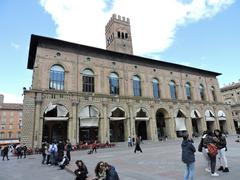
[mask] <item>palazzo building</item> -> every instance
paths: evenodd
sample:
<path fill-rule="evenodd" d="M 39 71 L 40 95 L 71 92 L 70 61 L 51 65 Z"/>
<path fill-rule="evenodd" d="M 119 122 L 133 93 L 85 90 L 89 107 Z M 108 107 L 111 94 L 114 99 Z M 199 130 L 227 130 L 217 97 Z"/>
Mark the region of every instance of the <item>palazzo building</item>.
<path fill-rule="evenodd" d="M 20 143 L 21 132 L 22 124 L 23 104 L 15 103 L 4 103 L 4 95 L 2 94 L 0 94 L 0 145 L 13 144 Z"/>
<path fill-rule="evenodd" d="M 221 92 L 225 103 L 231 106 L 233 121 L 238 134 L 240 134 L 240 82 L 236 82 L 238 83 L 233 83 L 229 85 L 225 86 L 222 89 L 221 87 Z"/>
<path fill-rule="evenodd" d="M 106 50 L 42 36 L 32 35 L 30 44 L 27 68 L 33 71 L 32 82 L 32 88 L 24 91 L 22 142 L 34 147 L 39 147 L 42 141 L 64 140 L 69 139 L 74 144 L 86 141 L 97 140 L 101 142 L 113 142 L 126 141 L 129 136 L 141 135 L 143 139 L 157 141 L 164 137 L 173 138 L 180 137 L 186 130 L 192 135 L 199 135 L 205 130 L 218 128 L 230 134 L 236 134 L 229 105 L 224 104 L 217 79 L 218 73 L 138 56 L 133 55 L 132 39 L 129 19 L 114 14 L 105 27 L 106 45 Z"/>

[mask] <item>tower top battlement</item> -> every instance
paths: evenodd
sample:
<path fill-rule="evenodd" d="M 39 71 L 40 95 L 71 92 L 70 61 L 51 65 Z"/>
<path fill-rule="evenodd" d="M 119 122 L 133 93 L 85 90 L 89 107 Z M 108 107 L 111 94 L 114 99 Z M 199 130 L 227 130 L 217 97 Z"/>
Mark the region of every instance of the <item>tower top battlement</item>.
<path fill-rule="evenodd" d="M 113 22 L 117 22 L 127 24 L 125 25 L 130 25 L 130 19 L 123 16 L 117 15 L 115 14 L 114 13 L 105 27 L 106 32 L 112 24 Z"/>

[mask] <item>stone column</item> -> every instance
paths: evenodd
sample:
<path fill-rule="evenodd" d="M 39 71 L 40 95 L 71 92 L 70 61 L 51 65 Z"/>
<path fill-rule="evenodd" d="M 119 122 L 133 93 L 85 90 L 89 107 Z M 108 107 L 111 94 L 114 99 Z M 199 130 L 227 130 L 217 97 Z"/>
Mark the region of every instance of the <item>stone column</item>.
<path fill-rule="evenodd" d="M 218 116 L 218 112 L 215 107 L 214 110 L 215 118 L 214 129 L 220 129 L 219 121 Z"/>
<path fill-rule="evenodd" d="M 151 112 L 151 116 L 149 120 L 150 126 L 150 130 L 151 140 L 156 141 L 158 141 L 157 126 L 155 112 L 154 105 L 152 105 L 154 104 L 150 105 Z"/>
<path fill-rule="evenodd" d="M 33 145 L 34 149 L 36 147 L 41 147 L 40 136 L 43 133 L 39 132 L 42 130 L 42 127 L 40 127 L 40 119 L 41 105 L 42 101 L 41 100 L 36 98 L 35 105 L 35 112 L 34 127 L 33 141 Z"/>
<path fill-rule="evenodd" d="M 131 137 L 135 137 L 136 136 L 135 121 L 133 117 L 133 104 L 132 103 L 128 103 L 129 117 L 128 125 L 129 124 L 128 126 L 130 127 L 130 131 L 129 134 Z"/>
<path fill-rule="evenodd" d="M 100 140 L 102 143 L 106 143 L 106 141 L 110 142 L 109 125 L 110 121 L 109 123 L 110 120 L 109 120 L 107 112 L 108 106 L 107 102 L 105 102 L 101 105 L 103 105 L 103 115 L 101 116 L 100 123 L 101 124 L 100 127 L 99 132 L 100 130 Z"/>
<path fill-rule="evenodd" d="M 78 124 L 77 121 L 78 117 L 77 119 L 78 114 L 77 116 L 77 109 L 78 103 L 77 101 L 73 101 L 72 104 L 72 121 L 70 129 L 71 127 L 71 135 L 70 140 L 72 143 L 73 144 L 77 144 L 79 141 L 79 139 L 77 139 L 77 131 L 78 133 L 77 129 L 79 128 L 77 124 Z M 70 127 L 70 124 L 69 125 Z"/>
<path fill-rule="evenodd" d="M 233 118 L 232 116 L 231 107 L 228 105 L 225 106 L 226 114 L 225 113 L 226 117 L 227 130 L 230 135 L 234 135 L 236 134 L 236 130 L 234 124 Z"/>
<path fill-rule="evenodd" d="M 67 138 L 68 139 L 71 141 L 72 144 L 72 131 L 73 121 L 73 117 L 69 117 L 68 122 L 68 130 L 67 135 L 68 133 Z"/>
<path fill-rule="evenodd" d="M 167 132 L 167 135 L 169 138 L 176 139 L 177 135 L 176 137 L 175 124 L 175 118 L 173 117 L 166 117 L 165 120 Z"/>
<path fill-rule="evenodd" d="M 186 128 L 188 132 L 188 133 L 190 136 L 191 137 L 192 137 L 193 131 L 192 126 L 191 117 L 186 117 L 185 121 L 186 123 Z"/>

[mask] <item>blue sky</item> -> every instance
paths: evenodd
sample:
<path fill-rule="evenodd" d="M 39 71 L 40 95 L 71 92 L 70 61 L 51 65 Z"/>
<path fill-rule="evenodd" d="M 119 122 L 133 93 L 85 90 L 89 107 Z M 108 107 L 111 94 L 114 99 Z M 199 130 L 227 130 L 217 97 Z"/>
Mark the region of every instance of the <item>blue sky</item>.
<path fill-rule="evenodd" d="M 105 40 L 104 29 L 107 22 L 113 13 L 123 15 L 130 18 L 132 30 L 134 54 L 141 56 L 146 56 L 170 62 L 177 63 L 218 72 L 223 73 L 218 78 L 220 86 L 233 82 L 237 82 L 240 77 L 240 62 L 239 58 L 240 50 L 240 25 L 239 21 L 240 13 L 240 2 L 232 0 L 202 0 L 203 4 L 196 0 L 170 0 L 165 2 L 157 0 L 118 0 L 112 1 L 102 0 L 93 0 L 89 1 L 79 0 L 64 0 L 60 1 L 46 0 L 26 0 L 22 1 L 18 0 L 0 0 L 0 32 L 1 36 L 0 47 L 0 80 L 1 84 L 0 89 L 0 93 L 5 95 L 5 102 L 22 102 L 22 87 L 31 87 L 32 71 L 27 69 L 27 63 L 29 43 L 31 34 L 35 34 L 62 39 L 105 49 Z"/>

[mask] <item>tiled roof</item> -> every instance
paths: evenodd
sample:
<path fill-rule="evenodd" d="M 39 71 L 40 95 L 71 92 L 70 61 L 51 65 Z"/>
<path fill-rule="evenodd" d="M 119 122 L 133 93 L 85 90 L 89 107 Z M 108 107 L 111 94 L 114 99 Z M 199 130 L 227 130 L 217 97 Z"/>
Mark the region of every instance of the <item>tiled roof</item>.
<path fill-rule="evenodd" d="M 240 83 L 234 83 L 231 85 L 226 86 L 222 88 L 221 87 L 221 92 L 222 92 L 234 89 L 240 88 Z"/>
<path fill-rule="evenodd" d="M 23 104 L 11 103 L 2 103 L 4 104 L 0 104 L 0 110 L 23 110 Z"/>

